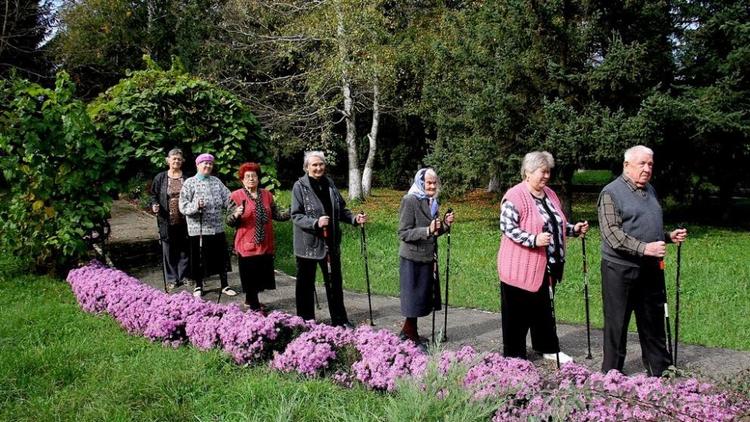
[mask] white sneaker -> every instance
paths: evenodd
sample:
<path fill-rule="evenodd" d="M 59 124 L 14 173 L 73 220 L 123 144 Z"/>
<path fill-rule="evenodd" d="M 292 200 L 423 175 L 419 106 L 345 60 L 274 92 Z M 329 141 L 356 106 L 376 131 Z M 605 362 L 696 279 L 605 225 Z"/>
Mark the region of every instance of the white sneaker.
<path fill-rule="evenodd" d="M 197 298 L 200 298 L 202 295 L 202 290 L 200 287 L 196 287 L 193 292 L 193 296 Z"/>
<path fill-rule="evenodd" d="M 222 289 L 222 292 L 224 295 L 232 297 L 237 295 L 237 292 L 233 289 L 231 287 L 227 286 Z"/>
<path fill-rule="evenodd" d="M 569 362 L 573 362 L 573 358 L 563 352 L 561 352 L 557 353 L 543 354 L 543 358 L 548 360 L 557 361 L 559 354 L 559 359 L 560 365 L 562 365 Z"/>

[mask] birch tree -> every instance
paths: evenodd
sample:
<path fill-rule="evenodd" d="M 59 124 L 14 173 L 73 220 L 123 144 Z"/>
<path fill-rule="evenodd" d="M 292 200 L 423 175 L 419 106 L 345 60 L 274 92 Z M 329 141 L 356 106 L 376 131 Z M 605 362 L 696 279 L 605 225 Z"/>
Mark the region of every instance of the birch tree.
<path fill-rule="evenodd" d="M 225 28 L 227 37 L 222 46 L 227 54 L 249 55 L 256 59 L 250 74 L 243 74 L 236 69 L 243 67 L 241 58 L 237 58 L 237 66 L 220 70 L 221 81 L 236 90 L 242 90 L 275 139 L 290 153 L 309 148 L 323 149 L 330 153 L 335 150 L 336 130 L 343 125 L 350 199 L 363 199 L 370 195 L 377 147 L 380 114 L 384 111 L 382 92 L 391 90 L 394 61 L 388 32 L 380 1 L 329 0 L 296 2 L 234 0 L 229 2 L 225 11 Z M 363 116 L 371 122 L 365 136 L 359 135 L 358 116 Z M 366 159 L 361 163 L 360 150 L 367 147 Z"/>

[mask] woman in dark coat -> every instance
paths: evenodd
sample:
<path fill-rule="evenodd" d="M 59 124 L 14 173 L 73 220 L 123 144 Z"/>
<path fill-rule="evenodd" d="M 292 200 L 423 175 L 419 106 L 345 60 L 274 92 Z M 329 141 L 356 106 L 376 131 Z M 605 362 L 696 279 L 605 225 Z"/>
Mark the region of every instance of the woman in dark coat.
<path fill-rule="evenodd" d="M 271 193 L 267 190 L 260 188 L 260 165 L 251 162 L 242 164 L 239 169 L 238 176 L 244 187 L 233 192 L 230 196 L 235 206 L 230 207 L 226 222 L 237 229 L 234 242 L 234 249 L 238 256 L 239 271 L 241 283 L 246 295 L 245 305 L 254 310 L 261 310 L 262 306 L 259 301 L 258 293 L 264 290 L 276 288 L 274 270 L 274 239 L 273 220 L 286 221 L 290 219 L 289 213 L 278 209 Z"/>
<path fill-rule="evenodd" d="M 184 160 L 182 151 L 177 148 L 170 150 L 166 159 L 168 170 L 158 173 L 153 180 L 151 187 L 151 210 L 157 215 L 157 221 L 162 248 L 162 256 L 166 279 L 170 290 L 182 285 L 187 276 L 189 263 L 188 254 L 189 248 L 187 227 L 185 216 L 179 211 L 179 196 L 185 177 L 182 170 L 182 165 Z"/>
<path fill-rule="evenodd" d="M 405 318 L 400 337 L 410 339 L 419 344 L 420 340 L 417 325 L 417 318 L 426 316 L 435 311 L 441 309 L 441 302 L 437 266 L 437 238 L 449 229 L 454 220 L 454 213 L 446 214 L 444 220 L 440 221 L 438 200 L 439 188 L 439 178 L 432 168 L 422 168 L 415 175 L 414 182 L 407 194 L 402 198 L 399 213 L 399 226 L 398 233 L 400 241 L 399 253 L 400 259 L 400 289 L 401 311 Z"/>
<path fill-rule="evenodd" d="M 341 231 L 339 223 L 344 222 L 348 224 L 364 224 L 368 217 L 364 214 L 353 215 L 331 179 L 325 173 L 325 155 L 319 151 L 305 152 L 303 168 L 306 173 L 293 185 L 291 217 L 294 224 L 293 241 L 297 264 L 296 296 L 297 314 L 304 319 L 310 320 L 315 318 L 314 303 L 316 269 L 319 265 L 323 273 L 331 321 L 333 325 L 351 327 L 344 305 L 340 256 Z"/>

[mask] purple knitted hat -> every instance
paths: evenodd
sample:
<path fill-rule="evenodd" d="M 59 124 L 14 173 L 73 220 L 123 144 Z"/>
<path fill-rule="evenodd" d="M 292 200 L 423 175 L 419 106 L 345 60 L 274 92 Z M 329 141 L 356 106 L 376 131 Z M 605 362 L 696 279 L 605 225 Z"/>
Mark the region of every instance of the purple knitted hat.
<path fill-rule="evenodd" d="M 208 153 L 203 153 L 198 156 L 195 161 L 195 164 L 198 165 L 203 162 L 213 162 L 214 160 L 214 156 Z"/>

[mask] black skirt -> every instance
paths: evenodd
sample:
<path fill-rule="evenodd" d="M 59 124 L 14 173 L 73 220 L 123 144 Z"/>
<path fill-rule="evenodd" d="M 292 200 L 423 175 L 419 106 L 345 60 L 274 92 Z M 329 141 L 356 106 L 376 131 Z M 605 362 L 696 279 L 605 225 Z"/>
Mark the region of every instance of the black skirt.
<path fill-rule="evenodd" d="M 266 290 L 274 290 L 276 287 L 274 269 L 274 256 L 268 254 L 246 257 L 238 256 L 240 280 L 244 291 L 249 292 L 260 292 Z"/>
<path fill-rule="evenodd" d="M 421 317 L 429 315 L 432 311 L 441 309 L 441 299 L 439 281 L 439 277 L 437 277 L 437 272 L 433 273 L 433 262 L 421 263 L 400 257 L 400 294 L 401 312 L 404 317 Z"/>
<path fill-rule="evenodd" d="M 231 272 L 231 264 L 225 234 L 224 232 L 211 235 L 202 235 L 202 249 L 200 246 L 200 236 L 190 236 L 190 265 L 192 277 L 197 280 L 201 280 L 206 277 L 216 274 Z"/>

